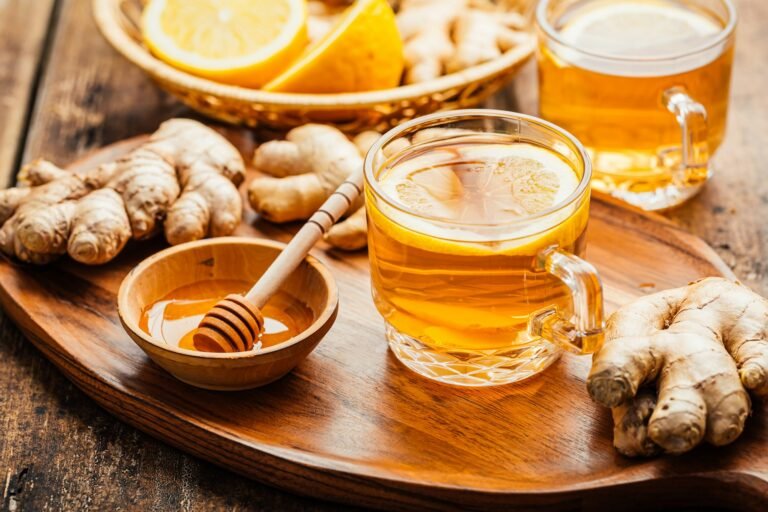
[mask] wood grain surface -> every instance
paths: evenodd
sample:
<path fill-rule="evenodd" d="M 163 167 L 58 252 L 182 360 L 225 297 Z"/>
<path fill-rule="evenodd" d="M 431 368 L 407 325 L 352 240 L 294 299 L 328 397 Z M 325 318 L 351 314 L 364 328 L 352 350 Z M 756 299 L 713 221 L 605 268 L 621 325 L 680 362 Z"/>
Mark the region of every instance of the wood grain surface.
<path fill-rule="evenodd" d="M 454 388 L 428 381 L 403 368 L 387 350 L 381 321 L 370 299 L 368 263 L 365 253 L 343 255 L 321 245 L 315 252 L 330 268 L 337 281 L 341 306 L 337 321 L 316 351 L 290 374 L 274 384 L 248 392 L 217 393 L 193 388 L 180 382 L 149 361 L 122 328 L 115 308 L 117 288 L 129 270 L 164 244 L 159 241 L 134 244 L 109 265 L 89 268 L 67 260 L 45 268 L 0 262 L 0 304 L 38 348 L 94 400 L 121 419 L 177 447 L 251 478 L 297 493 L 371 507 L 416 510 L 524 510 L 530 507 L 572 508 L 589 503 L 602 508 L 620 505 L 623 495 L 653 486 L 649 499 L 656 505 L 713 505 L 763 511 L 768 502 L 768 423 L 762 402 L 757 402 L 746 433 L 728 450 L 703 447 L 683 457 L 633 461 L 618 455 L 612 447 L 610 413 L 592 403 L 583 389 L 590 358 L 567 355 L 542 375 L 518 385 L 483 389 Z M 611 202 L 593 201 L 588 232 L 588 257 L 597 267 L 604 282 L 607 312 L 649 291 L 679 286 L 706 275 L 733 275 L 706 243 L 658 217 L 642 215 Z M 293 232 L 259 220 L 250 210 L 237 235 L 287 240 Z M 105 147 L 72 168 L 86 169 L 128 150 L 133 143 Z M 250 138 L 230 129 L 234 141 L 250 150 Z M 624 509 L 644 509 L 650 501 L 638 499 Z M 694 496 L 685 486 L 703 486 Z"/>
<path fill-rule="evenodd" d="M 0 108 L 0 149 L 0 187 L 11 185 L 20 156 L 19 150 L 26 134 L 30 102 L 43 69 L 42 64 L 48 36 L 57 19 L 53 0 L 37 0 L 33 2 L 22 0 L 13 0 L 0 3 L 0 82 L 0 89 L 3 95 Z"/>
<path fill-rule="evenodd" d="M 0 320 L 0 510 L 339 510 L 344 507 L 319 503 L 268 487 L 179 452 L 112 417 L 82 393 L 32 347 L 4 315 Z M 187 110 L 158 91 L 147 79 L 107 47 L 92 25 L 88 0 L 10 0 L 0 3 L 3 39 L 0 48 L 3 93 L 0 156 L 0 174 L 16 171 L 8 166 L 21 155 L 25 161 L 42 154 L 64 164 L 95 147 L 129 136 L 149 132 L 170 115 L 185 114 Z M 675 222 L 709 242 L 739 277 L 756 290 L 768 295 L 767 250 L 768 181 L 764 169 L 768 153 L 763 134 L 768 133 L 768 67 L 767 3 L 762 0 L 735 0 L 740 12 L 728 134 L 715 160 L 719 173 L 699 197 L 668 215 Z M 536 114 L 535 68 L 529 67 L 512 86 L 492 101 L 493 106 Z M 27 58 L 26 69 L 40 69 L 40 80 L 12 69 Z M 630 500 L 653 495 L 651 487 L 632 494 Z M 34 29 L 49 21 L 50 25 L 46 40 Z M 689 487 L 680 486 L 694 494 L 702 487 L 700 483 Z"/>

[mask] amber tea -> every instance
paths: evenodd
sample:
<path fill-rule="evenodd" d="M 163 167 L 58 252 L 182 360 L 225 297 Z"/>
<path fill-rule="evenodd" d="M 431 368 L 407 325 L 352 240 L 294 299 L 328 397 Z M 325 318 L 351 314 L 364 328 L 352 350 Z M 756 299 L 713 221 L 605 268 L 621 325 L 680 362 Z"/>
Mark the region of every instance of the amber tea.
<path fill-rule="evenodd" d="M 427 141 L 411 145 L 405 154 L 395 157 L 375 173 L 376 188 L 386 200 L 377 199 L 374 187 L 368 187 L 369 243 L 374 300 L 387 325 L 390 347 L 405 364 L 426 376 L 449 383 L 465 385 L 499 384 L 524 378 L 545 369 L 561 353 L 558 346 L 529 333 L 530 315 L 549 309 L 572 315 L 572 290 L 555 275 L 540 268 L 541 252 L 554 247 L 575 257 L 584 253 L 589 200 L 582 182 L 585 170 L 539 141 L 490 133 L 445 131 L 452 136 L 434 139 L 416 136 L 411 140 Z M 440 130 L 431 130 L 432 137 L 440 134 Z M 564 203 L 570 207 L 557 210 Z"/>
<path fill-rule="evenodd" d="M 698 191 L 711 174 L 709 159 L 724 138 L 733 52 L 732 34 L 735 15 L 728 0 L 549 0 L 539 3 L 538 20 L 541 35 L 539 51 L 540 115 L 570 131 L 586 146 L 593 160 L 595 188 L 647 209 L 662 209 L 681 203 Z"/>
<path fill-rule="evenodd" d="M 245 293 L 253 283 L 247 281 L 216 279 L 197 282 L 174 290 L 154 303 L 147 305 L 142 314 L 139 327 L 149 335 L 172 346 L 190 350 L 199 350 L 195 347 L 193 336 L 204 315 L 210 311 L 212 307 L 228 295 Z M 312 322 L 312 313 L 307 306 L 284 292 L 278 291 L 262 309 L 264 320 L 264 332 L 259 335 L 253 349 L 257 351 L 283 342 L 300 333 L 303 325 L 307 325 Z"/>

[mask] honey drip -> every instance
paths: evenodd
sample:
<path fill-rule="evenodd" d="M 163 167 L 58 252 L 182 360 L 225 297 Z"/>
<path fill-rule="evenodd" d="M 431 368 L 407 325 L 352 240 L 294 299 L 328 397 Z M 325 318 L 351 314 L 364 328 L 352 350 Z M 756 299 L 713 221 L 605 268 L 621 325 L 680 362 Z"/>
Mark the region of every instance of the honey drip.
<path fill-rule="evenodd" d="M 193 334 L 205 314 L 219 301 L 228 295 L 233 293 L 242 294 L 250 288 L 251 282 L 237 280 L 208 280 L 181 287 L 171 292 L 156 302 L 146 307 L 142 314 L 140 328 L 149 335 L 170 345 L 189 350 L 196 350 L 193 341 Z M 308 327 L 314 320 L 312 312 L 306 305 L 285 292 L 278 291 L 261 310 L 264 317 L 264 330 L 254 345 L 254 350 L 266 348 L 290 339 Z"/>

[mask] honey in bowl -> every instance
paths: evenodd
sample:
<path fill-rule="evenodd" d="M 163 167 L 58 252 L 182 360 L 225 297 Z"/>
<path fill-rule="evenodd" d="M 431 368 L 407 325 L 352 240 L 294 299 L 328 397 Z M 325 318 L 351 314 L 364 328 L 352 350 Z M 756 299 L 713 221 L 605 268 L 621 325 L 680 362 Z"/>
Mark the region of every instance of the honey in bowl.
<path fill-rule="evenodd" d="M 155 302 L 150 304 L 143 310 L 139 327 L 149 335 L 170 345 L 189 350 L 197 350 L 193 342 L 193 334 L 205 314 L 218 302 L 229 294 L 241 294 L 248 290 L 252 283 L 239 280 L 206 280 L 177 288 Z M 260 350 L 283 342 L 295 336 L 310 326 L 314 319 L 312 311 L 301 301 L 282 291 L 278 291 L 261 310 L 264 318 L 264 329 L 254 346 L 253 350 Z"/>

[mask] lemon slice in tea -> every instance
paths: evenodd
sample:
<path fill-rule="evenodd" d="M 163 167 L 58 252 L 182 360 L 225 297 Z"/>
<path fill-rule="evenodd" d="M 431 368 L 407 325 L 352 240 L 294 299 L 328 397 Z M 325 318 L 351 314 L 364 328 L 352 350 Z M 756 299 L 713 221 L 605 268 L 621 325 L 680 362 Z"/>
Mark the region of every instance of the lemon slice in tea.
<path fill-rule="evenodd" d="M 494 224 L 517 220 L 546 210 L 564 199 L 576 189 L 579 179 L 569 165 L 550 151 L 530 144 L 521 143 L 509 145 L 486 144 L 462 147 L 454 162 L 430 163 L 423 167 L 419 165 L 419 157 L 400 165 L 395 166 L 378 179 L 386 194 L 415 213 L 450 221 L 471 224 Z"/>
<path fill-rule="evenodd" d="M 381 189 L 391 202 L 412 213 L 408 214 L 369 198 L 370 221 L 380 230 L 404 244 L 430 251 L 458 254 L 534 254 L 547 246 L 569 244 L 585 229 L 588 215 L 588 204 L 585 200 L 575 206 L 529 222 L 525 220 L 560 204 L 577 189 L 581 178 L 569 164 L 553 151 L 527 143 L 508 144 L 470 144 L 430 151 L 404 162 L 397 163 L 377 176 Z"/>

